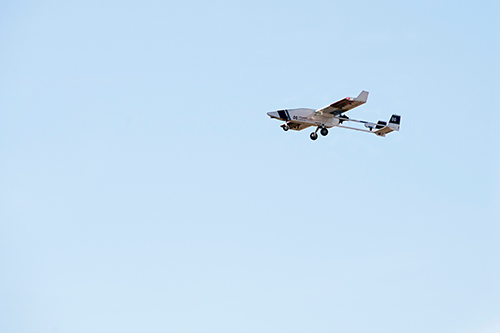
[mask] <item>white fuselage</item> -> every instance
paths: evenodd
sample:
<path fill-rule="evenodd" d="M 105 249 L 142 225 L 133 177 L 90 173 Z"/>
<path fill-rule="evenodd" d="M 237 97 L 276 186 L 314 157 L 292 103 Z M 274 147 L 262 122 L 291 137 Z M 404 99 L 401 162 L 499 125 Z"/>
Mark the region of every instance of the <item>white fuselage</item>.
<path fill-rule="evenodd" d="M 295 109 L 292 109 L 276 111 L 267 113 L 270 117 L 282 120 L 287 121 L 302 123 L 315 126 L 323 126 L 329 128 L 339 125 L 339 119 L 335 117 L 328 117 L 321 115 L 315 113 L 316 109 L 299 108 Z"/>

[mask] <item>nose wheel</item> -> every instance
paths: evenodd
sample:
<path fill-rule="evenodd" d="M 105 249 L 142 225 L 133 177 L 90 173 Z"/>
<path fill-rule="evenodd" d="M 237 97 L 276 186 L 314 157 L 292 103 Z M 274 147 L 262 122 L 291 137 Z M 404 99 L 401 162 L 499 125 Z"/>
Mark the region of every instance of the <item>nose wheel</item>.
<path fill-rule="evenodd" d="M 290 129 L 288 125 L 286 123 L 282 125 L 281 126 L 284 131 L 288 131 Z"/>

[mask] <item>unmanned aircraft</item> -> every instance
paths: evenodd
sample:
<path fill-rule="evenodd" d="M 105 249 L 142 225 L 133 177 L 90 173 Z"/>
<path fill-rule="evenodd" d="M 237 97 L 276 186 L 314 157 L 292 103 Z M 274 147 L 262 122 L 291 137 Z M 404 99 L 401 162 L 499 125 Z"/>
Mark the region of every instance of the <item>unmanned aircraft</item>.
<path fill-rule="evenodd" d="M 310 134 L 310 138 L 315 141 L 318 137 L 318 131 L 325 137 L 328 133 L 328 128 L 337 127 L 372 133 L 382 137 L 393 131 L 399 131 L 401 116 L 396 114 L 392 115 L 388 123 L 380 120 L 376 123 L 365 121 L 352 119 L 346 116 L 344 113 L 367 102 L 369 92 L 363 91 L 355 98 L 347 97 L 325 107 L 318 109 L 298 108 L 294 109 L 280 110 L 266 113 L 272 118 L 280 120 L 285 122 L 281 126 L 284 131 L 288 131 L 290 129 L 298 131 L 312 126 L 316 126 L 315 131 Z M 345 122 L 351 122 L 363 124 L 367 129 L 341 125 Z"/>

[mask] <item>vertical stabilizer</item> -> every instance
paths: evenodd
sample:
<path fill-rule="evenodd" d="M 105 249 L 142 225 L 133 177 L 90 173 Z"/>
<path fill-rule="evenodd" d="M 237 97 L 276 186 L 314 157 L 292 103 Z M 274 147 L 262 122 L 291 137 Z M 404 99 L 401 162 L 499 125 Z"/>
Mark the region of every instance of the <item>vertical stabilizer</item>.
<path fill-rule="evenodd" d="M 390 119 L 389 122 L 388 127 L 395 131 L 399 131 L 400 126 L 401 116 L 399 115 L 393 114 Z"/>

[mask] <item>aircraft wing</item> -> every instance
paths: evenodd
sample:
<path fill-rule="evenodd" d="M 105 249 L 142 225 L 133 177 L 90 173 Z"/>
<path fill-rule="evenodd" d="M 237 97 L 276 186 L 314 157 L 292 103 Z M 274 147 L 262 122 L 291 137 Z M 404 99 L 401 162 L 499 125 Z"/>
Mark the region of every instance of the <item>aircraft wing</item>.
<path fill-rule="evenodd" d="M 347 97 L 327 106 L 320 109 L 316 110 L 315 114 L 320 114 L 324 116 L 337 116 L 358 106 L 366 103 L 369 93 L 367 91 L 363 91 L 355 98 Z"/>

